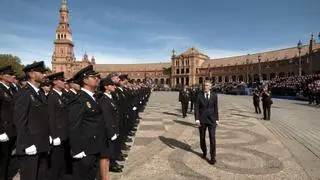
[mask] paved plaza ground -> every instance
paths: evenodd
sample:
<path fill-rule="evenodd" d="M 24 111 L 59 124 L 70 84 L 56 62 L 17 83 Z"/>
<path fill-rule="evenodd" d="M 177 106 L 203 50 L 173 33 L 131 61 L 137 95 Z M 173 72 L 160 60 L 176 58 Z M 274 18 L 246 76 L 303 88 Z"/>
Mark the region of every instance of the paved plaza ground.
<path fill-rule="evenodd" d="M 220 179 L 224 180 L 257 179 L 286 179 L 291 180 L 320 179 L 319 149 L 320 145 L 320 109 L 312 106 L 307 106 L 306 102 L 279 100 L 275 100 L 272 109 L 271 121 L 260 120 L 262 116 L 254 113 L 251 96 L 239 96 L 219 95 L 219 103 L 220 125 L 217 129 L 217 164 L 211 165 L 200 157 L 201 153 L 199 145 L 199 131 L 194 125 L 194 116 L 190 113 L 186 119 L 181 118 L 180 104 L 177 100 L 178 96 L 177 92 L 154 92 L 151 97 L 142 119 L 134 143 L 133 149 L 129 152 L 129 156 L 125 164 L 125 168 L 123 174 L 112 174 L 112 179 L 121 179 L 126 180 L 135 179 L 139 180 L 156 179 L 172 179 L 176 180 L 191 179 Z"/>
<path fill-rule="evenodd" d="M 251 96 L 241 96 L 219 95 L 219 106 L 220 124 L 216 131 L 217 141 L 217 161 L 216 165 L 211 165 L 200 157 L 202 153 L 199 146 L 199 131 L 194 125 L 194 114 L 189 114 L 184 120 L 181 115 L 181 106 L 178 101 L 178 92 L 154 92 L 151 96 L 145 111 L 141 114 L 142 118 L 128 158 L 125 162 L 124 172 L 120 174 L 112 174 L 112 180 L 120 179 L 125 180 L 184 180 L 188 179 L 241 180 L 254 179 L 271 180 L 277 179 L 299 180 L 320 180 L 320 108 L 313 106 L 309 106 L 306 102 L 282 100 L 275 99 L 272 108 L 271 121 L 260 120 L 262 116 L 254 113 Z"/>

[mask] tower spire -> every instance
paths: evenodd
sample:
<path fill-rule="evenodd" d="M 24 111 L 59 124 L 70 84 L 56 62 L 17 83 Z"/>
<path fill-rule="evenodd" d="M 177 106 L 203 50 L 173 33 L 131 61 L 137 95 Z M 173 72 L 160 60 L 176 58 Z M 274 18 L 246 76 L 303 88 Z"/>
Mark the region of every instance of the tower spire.
<path fill-rule="evenodd" d="M 60 11 L 68 11 L 67 0 L 62 0 L 61 3 Z"/>

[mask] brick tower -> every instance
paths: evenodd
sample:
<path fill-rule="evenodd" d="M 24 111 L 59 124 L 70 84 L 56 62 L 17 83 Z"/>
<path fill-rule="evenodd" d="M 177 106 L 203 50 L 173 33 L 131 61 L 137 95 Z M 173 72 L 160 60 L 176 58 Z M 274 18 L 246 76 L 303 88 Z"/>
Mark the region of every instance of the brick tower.
<path fill-rule="evenodd" d="M 52 71 L 54 72 L 58 72 L 62 71 L 65 73 L 65 77 L 71 77 L 73 73 L 73 67 L 72 67 L 76 60 L 74 54 L 74 45 L 72 39 L 72 34 L 70 26 L 68 20 L 69 12 L 67 2 L 67 0 L 62 0 L 59 13 L 60 13 L 60 18 L 59 23 L 56 30 L 56 34 L 54 42 L 54 52 L 52 58 Z"/>

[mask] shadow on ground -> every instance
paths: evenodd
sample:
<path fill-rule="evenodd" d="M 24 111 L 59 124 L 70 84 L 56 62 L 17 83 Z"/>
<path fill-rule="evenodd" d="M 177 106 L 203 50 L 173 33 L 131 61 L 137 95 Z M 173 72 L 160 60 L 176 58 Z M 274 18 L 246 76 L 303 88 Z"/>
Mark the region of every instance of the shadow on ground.
<path fill-rule="evenodd" d="M 176 113 L 168 112 L 163 112 L 163 114 L 170 115 L 174 116 L 181 117 L 181 115 Z"/>
<path fill-rule="evenodd" d="M 185 121 L 177 120 L 173 120 L 173 122 L 187 126 L 194 127 L 198 127 L 193 123 L 187 122 Z"/>
<path fill-rule="evenodd" d="M 198 152 L 193 150 L 191 146 L 178 140 L 170 138 L 167 138 L 163 136 L 159 136 L 159 139 L 165 144 L 169 147 L 173 149 L 179 148 L 180 149 L 185 151 L 190 152 L 200 157 L 202 157 L 202 154 Z"/>

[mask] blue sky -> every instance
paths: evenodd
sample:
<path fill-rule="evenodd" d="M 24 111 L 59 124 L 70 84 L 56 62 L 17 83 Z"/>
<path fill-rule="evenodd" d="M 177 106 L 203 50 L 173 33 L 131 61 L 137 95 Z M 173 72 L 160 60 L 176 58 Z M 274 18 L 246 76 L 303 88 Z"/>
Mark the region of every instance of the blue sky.
<path fill-rule="evenodd" d="M 70 12 L 70 20 L 77 59 L 79 61 L 85 50 L 90 56 L 95 55 L 97 63 L 141 63 L 164 62 L 170 61 L 171 52 L 173 48 L 180 53 L 193 46 L 213 58 L 226 57 L 295 46 L 300 38 L 306 44 L 309 40 L 311 32 L 317 36 L 320 31 L 320 0 L 206 0 L 83 0 L 67 0 Z M 44 60 L 49 67 L 53 50 L 53 42 L 59 17 L 59 9 L 61 0 L 0 0 L 0 53 L 9 53 L 19 56 L 25 65 L 35 60 Z"/>

